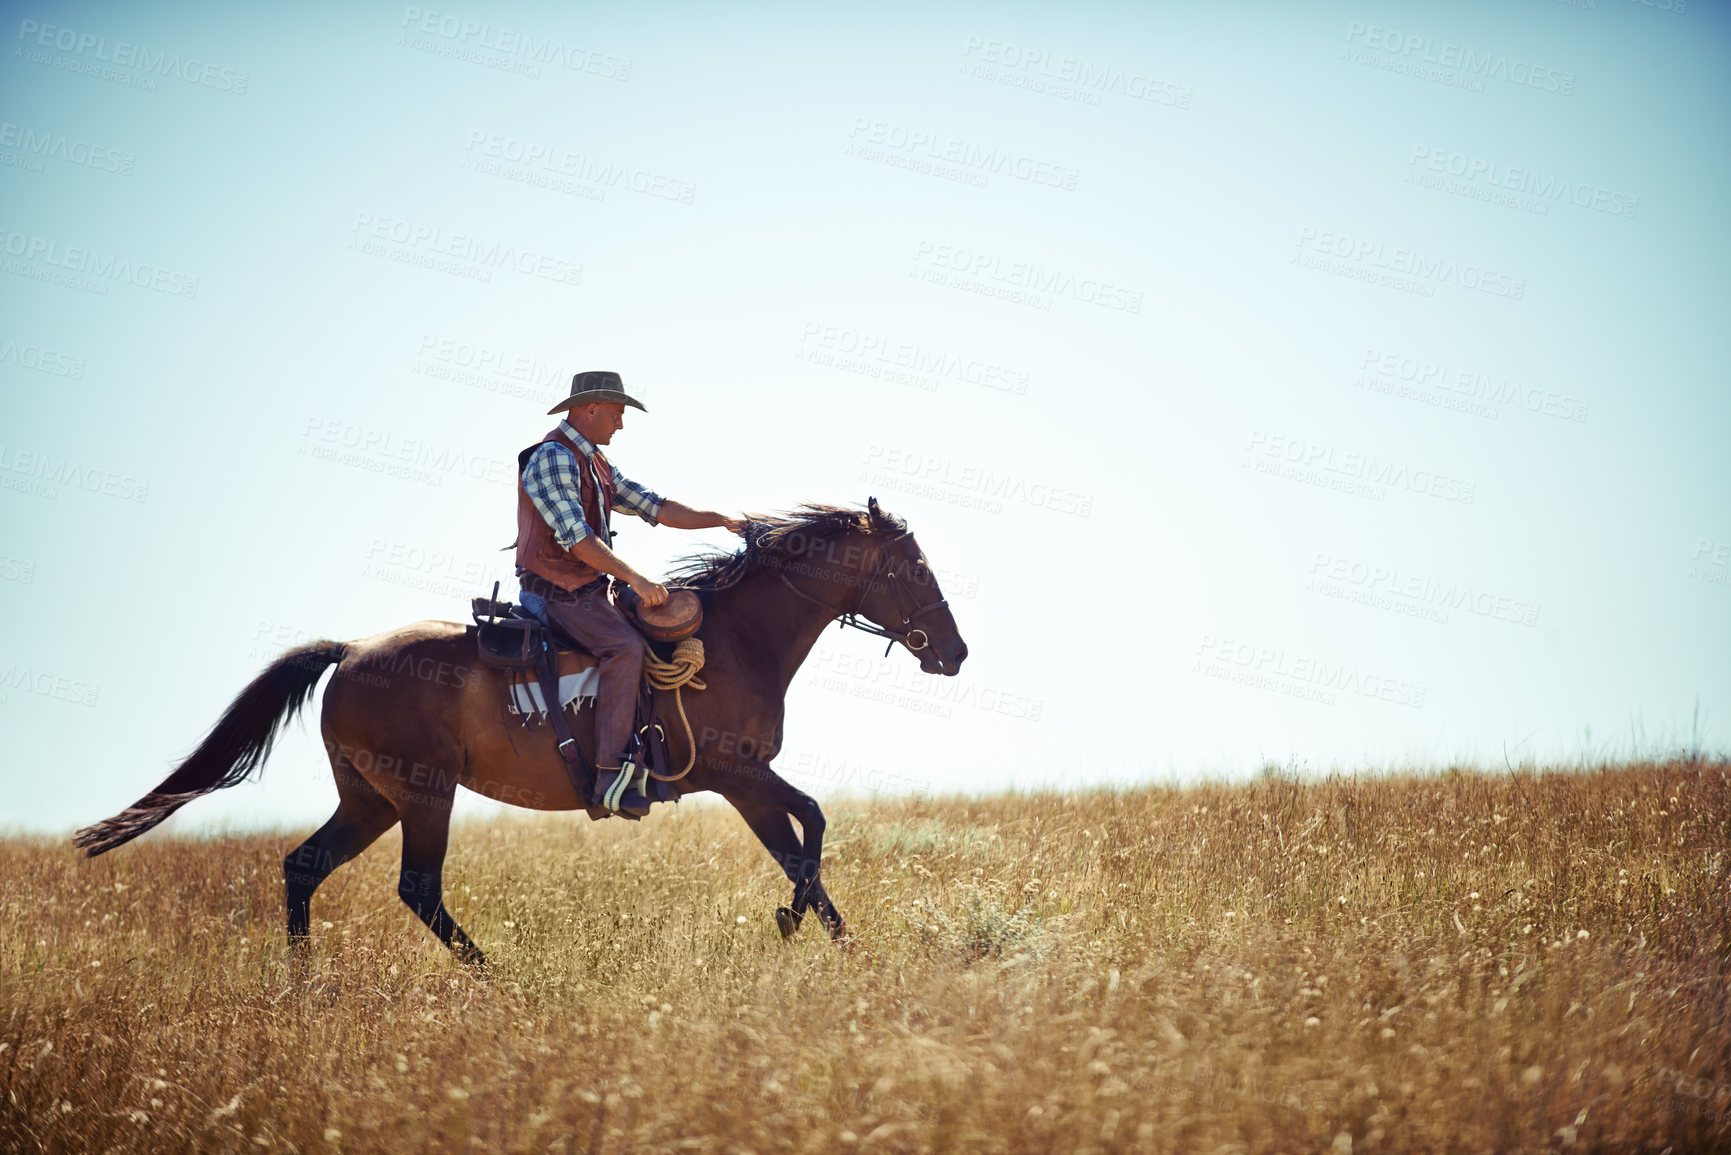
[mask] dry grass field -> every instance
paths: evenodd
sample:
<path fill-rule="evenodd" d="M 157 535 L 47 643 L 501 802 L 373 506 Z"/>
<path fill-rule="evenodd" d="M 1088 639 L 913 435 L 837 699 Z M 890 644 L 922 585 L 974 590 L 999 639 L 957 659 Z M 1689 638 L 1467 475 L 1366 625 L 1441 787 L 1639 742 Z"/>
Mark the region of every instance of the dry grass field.
<path fill-rule="evenodd" d="M 784 944 L 770 916 L 789 886 L 731 809 L 701 803 L 662 808 L 640 827 L 564 815 L 459 825 L 445 879 L 452 909 L 492 958 L 488 978 L 465 972 L 395 898 L 395 835 L 337 873 L 314 900 L 314 947 L 299 967 L 284 946 L 280 858 L 298 839 L 280 834 L 195 841 L 155 835 L 89 862 L 62 841 L 0 841 L 0 1151 L 1280 1151 L 1722 1150 L 1731 1148 L 1731 1042 L 1726 1005 L 1731 764 L 1684 762 L 1565 772 L 1297 782 L 1275 775 L 1248 785 L 834 805 L 825 878 L 858 938 L 839 951 L 814 922 Z"/>

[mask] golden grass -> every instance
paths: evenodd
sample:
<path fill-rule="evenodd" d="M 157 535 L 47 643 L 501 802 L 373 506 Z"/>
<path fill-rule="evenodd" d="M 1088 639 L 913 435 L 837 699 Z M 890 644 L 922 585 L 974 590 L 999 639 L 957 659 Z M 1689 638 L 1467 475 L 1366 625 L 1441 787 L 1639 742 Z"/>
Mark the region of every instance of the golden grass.
<path fill-rule="evenodd" d="M 183 840 L 154 836 L 90 862 L 59 841 L 0 842 L 0 1150 L 177 1151 L 1232 1151 L 1636 1149 L 1702 1151 L 1731 1146 L 1726 998 L 1731 764 L 1617 766 L 1588 772 L 1299 782 L 1273 777 L 1248 785 L 833 806 L 825 878 L 859 939 L 843 953 L 810 920 L 791 944 L 778 939 L 770 913 L 790 888 L 732 810 L 687 802 L 635 827 L 563 816 L 459 825 L 444 880 L 453 911 L 492 957 L 490 980 L 466 973 L 394 898 L 395 834 L 337 873 L 314 900 L 314 948 L 299 974 L 284 944 L 280 857 L 297 839 L 282 835 Z"/>

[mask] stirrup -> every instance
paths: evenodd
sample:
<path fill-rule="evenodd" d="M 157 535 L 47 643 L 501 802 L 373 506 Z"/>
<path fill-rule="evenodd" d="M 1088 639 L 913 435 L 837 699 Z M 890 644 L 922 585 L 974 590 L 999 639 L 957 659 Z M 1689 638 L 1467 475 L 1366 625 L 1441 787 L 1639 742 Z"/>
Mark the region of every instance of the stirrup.
<path fill-rule="evenodd" d="M 646 766 L 638 764 L 628 758 L 622 766 L 620 776 L 608 790 L 604 802 L 608 810 L 615 813 L 641 818 L 649 813 L 653 804 L 647 793 L 647 777 Z"/>
<path fill-rule="evenodd" d="M 618 768 L 597 766 L 596 771 L 597 777 L 596 782 L 598 789 L 604 782 L 609 783 L 600 792 L 601 796 L 599 803 L 607 810 L 616 812 L 619 807 L 619 801 L 630 782 L 635 769 L 630 760 L 626 759 Z"/>

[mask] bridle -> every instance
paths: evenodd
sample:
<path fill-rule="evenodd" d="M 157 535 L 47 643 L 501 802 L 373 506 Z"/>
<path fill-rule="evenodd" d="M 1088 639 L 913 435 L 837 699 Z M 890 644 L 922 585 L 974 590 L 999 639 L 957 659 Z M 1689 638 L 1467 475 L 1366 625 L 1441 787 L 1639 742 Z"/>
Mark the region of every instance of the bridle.
<path fill-rule="evenodd" d="M 797 587 L 783 570 L 778 570 L 778 577 L 796 594 L 828 611 L 832 619 L 840 617 L 839 627 L 850 627 L 888 640 L 885 657 L 898 641 L 915 653 L 930 646 L 930 640 L 926 630 L 912 625 L 916 619 L 926 614 L 948 606 L 947 599 L 943 598 L 921 605 L 902 583 L 902 578 L 891 568 L 883 574 L 888 580 L 901 621 L 902 629 L 900 633 L 859 617 L 858 609 L 846 610 L 836 608 Z M 891 545 L 910 535 L 911 531 L 902 533 L 885 544 Z M 876 579 L 875 575 L 860 584 L 866 587 Z M 911 611 L 903 608 L 910 604 L 915 606 Z"/>

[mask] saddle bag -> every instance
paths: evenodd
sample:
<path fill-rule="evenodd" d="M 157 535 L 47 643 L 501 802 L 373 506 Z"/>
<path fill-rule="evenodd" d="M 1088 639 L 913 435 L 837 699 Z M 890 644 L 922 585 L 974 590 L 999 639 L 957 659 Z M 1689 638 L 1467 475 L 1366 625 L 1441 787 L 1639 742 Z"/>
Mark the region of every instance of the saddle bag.
<path fill-rule="evenodd" d="M 476 625 L 478 657 L 484 665 L 505 669 L 534 669 L 540 661 L 544 642 L 544 628 L 538 620 L 520 615 L 515 605 L 497 600 L 499 583 L 495 582 L 493 597 L 477 597 L 472 599 L 472 613 Z"/>

